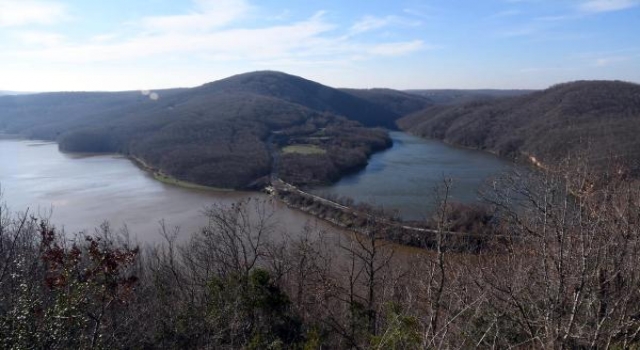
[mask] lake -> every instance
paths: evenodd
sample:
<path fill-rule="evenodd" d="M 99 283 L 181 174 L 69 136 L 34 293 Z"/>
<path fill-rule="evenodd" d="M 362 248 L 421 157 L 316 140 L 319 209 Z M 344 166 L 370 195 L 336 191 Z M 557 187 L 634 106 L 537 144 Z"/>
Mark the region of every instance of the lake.
<path fill-rule="evenodd" d="M 91 232 L 106 220 L 114 228 L 122 228 L 124 224 L 139 242 L 159 242 L 163 240 L 159 232 L 159 223 L 162 218 L 168 227 L 180 226 L 182 239 L 189 237 L 191 233 L 206 225 L 208 220 L 202 213 L 204 208 L 215 203 L 230 204 L 250 197 L 266 200 L 270 197 L 259 193 L 237 192 L 218 192 L 188 189 L 162 183 L 156 180 L 149 174 L 136 166 L 127 158 L 116 155 L 87 155 L 67 154 L 59 152 L 57 144 L 37 141 L 11 140 L 0 140 L 0 183 L 4 200 L 12 212 L 23 212 L 28 208 L 30 213 L 51 218 L 52 223 L 70 233 L 84 231 Z M 288 208 L 274 200 L 271 204 L 275 207 L 275 218 L 285 230 L 294 231 L 301 230 L 308 221 L 317 221 L 309 215 Z M 328 224 L 321 222 L 322 228 L 329 228 Z"/>
<path fill-rule="evenodd" d="M 107 220 L 115 229 L 126 225 L 140 242 L 160 242 L 161 237 L 158 231 L 159 221 L 163 219 L 168 227 L 180 226 L 183 239 L 208 223 L 201 210 L 215 203 L 230 204 L 250 197 L 267 200 L 268 196 L 259 193 L 237 192 L 219 192 L 188 189 L 162 183 L 124 157 L 116 155 L 82 155 L 61 153 L 55 143 L 21 140 L 0 140 L 0 182 L 4 200 L 13 211 L 24 211 L 28 208 L 30 213 L 50 217 L 52 223 L 68 232 L 91 231 Z M 398 209 L 405 219 L 418 219 L 425 216 L 433 188 L 446 176 L 454 179 L 453 199 L 464 201 L 475 201 L 477 188 L 489 177 L 509 168 L 511 164 L 489 154 L 447 146 L 438 141 L 426 140 L 399 132 L 392 132 L 393 147 L 372 157 L 368 166 L 359 173 L 347 176 L 333 186 L 313 189 L 318 193 L 328 192 L 383 205 L 385 208 Z M 284 230 L 295 233 L 311 222 L 325 229 L 330 228 L 329 224 L 317 221 L 312 217 L 274 201 L 275 217 Z"/>
<path fill-rule="evenodd" d="M 452 182 L 451 198 L 455 201 L 470 203 L 478 201 L 478 191 L 484 183 L 493 177 L 511 169 L 513 164 L 490 153 L 451 146 L 436 140 L 423 139 L 406 133 L 394 131 L 390 135 L 394 143 L 390 149 L 373 155 L 365 169 L 357 173 L 344 177 L 334 185 L 314 188 L 309 191 L 320 195 L 328 193 L 352 198 L 357 202 L 365 202 L 383 207 L 389 210 L 397 210 L 405 220 L 415 220 L 424 219 L 429 211 L 434 208 L 434 191 L 436 187 L 442 185 L 445 178 L 450 178 Z"/>

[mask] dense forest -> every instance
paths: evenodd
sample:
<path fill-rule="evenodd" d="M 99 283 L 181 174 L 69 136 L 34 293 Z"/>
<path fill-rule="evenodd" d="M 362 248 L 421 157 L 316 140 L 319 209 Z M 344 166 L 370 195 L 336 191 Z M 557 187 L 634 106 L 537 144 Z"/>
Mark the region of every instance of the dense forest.
<path fill-rule="evenodd" d="M 254 200 L 206 208 L 207 224 L 182 245 L 175 242 L 179 232 L 160 226 L 166 243 L 142 248 L 131 243 L 127 230 L 118 232 L 105 224 L 94 235 L 62 233 L 45 221 L 27 214 L 14 214 L 0 206 L 0 347 L 4 349 L 402 349 L 447 348 L 634 349 L 640 347 L 640 197 L 638 185 L 621 176 L 610 179 L 606 186 L 591 188 L 589 171 L 579 164 L 558 170 L 509 175 L 496 181 L 493 191 L 485 194 L 493 228 L 484 250 L 474 253 L 453 250 L 460 240 L 449 232 L 456 217 L 448 195 L 451 184 L 445 181 L 436 198 L 438 210 L 432 215 L 437 228 L 428 238 L 431 250 L 410 250 L 384 242 L 385 228 L 372 217 L 365 221 L 360 235 L 321 231 L 312 224 L 300 232 L 287 232 L 273 220 L 272 203 Z"/>
<path fill-rule="evenodd" d="M 455 105 L 437 105 L 400 119 L 397 124 L 403 129 L 416 135 L 441 139 L 453 144 L 491 151 L 504 156 L 526 159 L 542 166 L 555 166 L 562 160 L 568 158 L 581 158 L 593 168 L 608 168 L 615 163 L 623 165 L 636 175 L 640 169 L 638 158 L 640 147 L 640 140 L 637 136 L 640 132 L 640 85 L 616 81 L 580 81 L 557 85 L 545 90 L 514 97 L 481 100 Z"/>
<path fill-rule="evenodd" d="M 529 90 L 517 89 L 513 90 L 505 89 L 412 89 L 405 92 L 422 97 L 429 101 L 433 105 L 449 105 L 465 103 L 480 100 L 486 100 L 507 97 L 519 96 L 534 92 L 534 90 Z"/>
<path fill-rule="evenodd" d="M 366 89 L 343 89 L 340 90 L 368 101 L 375 104 L 396 114 L 402 116 L 424 109 L 429 106 L 435 104 L 432 99 L 411 93 L 382 88 Z"/>
<path fill-rule="evenodd" d="M 0 132 L 33 138 L 58 141 L 62 151 L 79 152 L 117 152 L 135 157 L 162 174 L 186 181 L 214 187 L 243 188 L 258 186 L 275 170 L 296 184 L 326 183 L 337 180 L 341 175 L 365 165 L 370 154 L 391 145 L 387 133 L 378 127 L 392 128 L 401 115 L 393 111 L 407 101 L 401 112 L 416 111 L 425 105 L 414 101 L 421 98 L 389 90 L 384 93 L 391 95 L 389 107 L 301 78 L 277 72 L 255 72 L 235 76 L 191 89 L 172 89 L 141 93 L 137 91 L 105 93 L 101 92 L 46 93 L 20 96 L 0 96 Z M 272 141 L 278 141 L 276 146 L 283 147 L 298 144 L 315 146 L 322 151 L 314 153 L 292 151 L 286 153 L 272 147 Z"/>

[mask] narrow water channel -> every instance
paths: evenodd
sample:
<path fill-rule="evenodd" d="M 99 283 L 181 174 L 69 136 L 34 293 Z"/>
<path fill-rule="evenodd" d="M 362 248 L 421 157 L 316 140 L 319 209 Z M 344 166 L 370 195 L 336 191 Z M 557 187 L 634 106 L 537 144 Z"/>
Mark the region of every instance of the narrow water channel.
<path fill-rule="evenodd" d="M 405 220 L 417 220 L 424 219 L 429 211 L 434 207 L 434 192 L 437 187 L 442 185 L 444 178 L 451 178 L 453 186 L 451 195 L 453 200 L 468 203 L 478 201 L 478 190 L 490 179 L 512 168 L 513 164 L 489 153 L 450 146 L 436 140 L 424 139 L 401 132 L 390 132 L 393 142 L 392 148 L 372 156 L 367 167 L 360 172 L 344 177 L 334 185 L 314 188 L 309 191 L 319 195 L 328 194 L 350 197 L 357 202 L 369 203 L 390 210 L 397 210 Z"/>

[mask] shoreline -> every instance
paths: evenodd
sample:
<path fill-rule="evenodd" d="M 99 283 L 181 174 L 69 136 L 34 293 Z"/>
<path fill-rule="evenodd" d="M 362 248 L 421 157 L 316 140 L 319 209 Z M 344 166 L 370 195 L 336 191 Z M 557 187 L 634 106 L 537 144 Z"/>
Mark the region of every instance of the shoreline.
<path fill-rule="evenodd" d="M 0 132 L 0 140 L 20 140 L 25 139 L 23 135 L 19 134 L 14 134 L 4 133 Z"/>
<path fill-rule="evenodd" d="M 62 153 L 74 157 L 86 157 L 110 155 L 125 158 L 131 161 L 136 166 L 150 175 L 156 180 L 165 184 L 188 189 L 216 192 L 237 192 L 237 190 L 229 188 L 220 188 L 207 186 L 180 180 L 168 175 L 157 169 L 149 165 L 138 157 L 132 155 L 128 155 L 116 152 L 112 153 L 76 152 L 66 152 L 59 150 Z M 52 143 L 58 143 L 55 141 L 49 141 Z"/>
<path fill-rule="evenodd" d="M 450 147 L 463 150 L 468 150 L 491 155 L 502 160 L 507 161 L 515 165 L 524 165 L 529 166 L 535 169 L 549 170 L 549 167 L 542 163 L 534 156 L 527 153 L 521 152 L 519 156 L 512 157 L 499 154 L 498 152 L 492 149 L 482 149 L 450 142 L 443 139 L 426 136 L 422 136 L 407 130 L 400 130 L 403 132 L 421 139 L 438 141 L 439 142 Z"/>
<path fill-rule="evenodd" d="M 156 180 L 165 184 L 184 188 L 189 189 L 209 191 L 216 192 L 238 192 L 237 190 L 229 188 L 221 188 L 202 185 L 186 181 L 180 180 L 168 175 L 157 169 L 149 165 L 141 159 L 135 156 L 129 155 L 121 155 L 128 159 L 138 167 L 143 170 L 149 174 Z"/>

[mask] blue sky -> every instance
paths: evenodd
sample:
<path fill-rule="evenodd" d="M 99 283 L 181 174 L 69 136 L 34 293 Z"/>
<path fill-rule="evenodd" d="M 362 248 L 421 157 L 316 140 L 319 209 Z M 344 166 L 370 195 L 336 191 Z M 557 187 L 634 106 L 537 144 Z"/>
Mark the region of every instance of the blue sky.
<path fill-rule="evenodd" d="M 0 0 L 0 90 L 34 91 L 151 89 L 195 86 L 235 74 L 257 70 L 279 70 L 338 87 L 441 88 L 543 88 L 559 82 L 584 79 L 613 79 L 640 82 L 640 0 L 416 0 L 370 1 L 200 0 Z"/>

